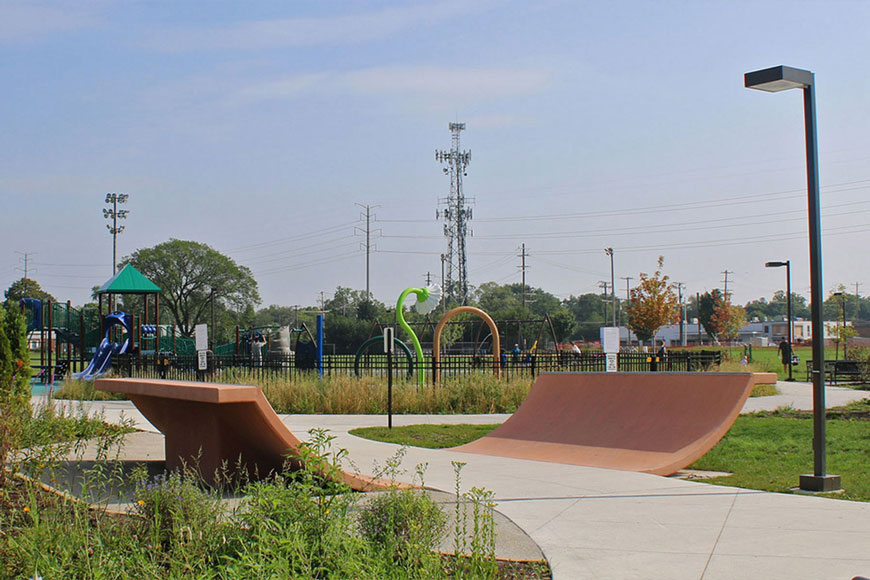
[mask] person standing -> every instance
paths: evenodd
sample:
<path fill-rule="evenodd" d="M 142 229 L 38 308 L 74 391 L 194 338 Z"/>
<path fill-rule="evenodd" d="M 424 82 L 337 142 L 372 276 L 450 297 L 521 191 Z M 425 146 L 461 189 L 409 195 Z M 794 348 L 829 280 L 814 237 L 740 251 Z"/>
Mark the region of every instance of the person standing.
<path fill-rule="evenodd" d="M 784 371 L 788 371 L 789 367 L 792 363 L 793 353 L 791 344 L 784 337 L 778 346 L 778 349 L 784 369 Z"/>

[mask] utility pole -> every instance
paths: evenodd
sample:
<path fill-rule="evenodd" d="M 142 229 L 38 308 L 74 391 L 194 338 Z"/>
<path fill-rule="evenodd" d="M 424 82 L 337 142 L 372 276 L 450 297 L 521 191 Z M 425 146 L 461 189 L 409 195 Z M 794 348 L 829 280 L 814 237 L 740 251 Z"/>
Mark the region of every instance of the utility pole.
<path fill-rule="evenodd" d="M 436 210 L 436 219 L 445 219 L 444 234 L 447 239 L 448 245 L 446 256 L 447 272 L 444 288 L 444 295 L 461 305 L 467 305 L 468 291 L 466 245 L 466 236 L 471 235 L 467 222 L 472 219 L 472 208 L 467 204 L 463 189 L 463 177 L 467 175 L 467 167 L 471 159 L 471 151 L 460 151 L 460 132 L 466 128 L 465 123 L 448 123 L 451 134 L 451 147 L 449 151 L 435 150 L 435 159 L 446 166 L 441 169 L 450 179 L 450 190 L 448 198 L 441 198 L 438 202 L 446 207 L 442 210 Z"/>
<path fill-rule="evenodd" d="M 619 278 L 626 281 L 626 302 L 630 302 L 630 281 L 634 278 L 632 277 L 623 277 Z"/>
<path fill-rule="evenodd" d="M 431 286 L 431 273 L 428 271 L 427 270 L 426 277 L 426 287 Z"/>
<path fill-rule="evenodd" d="M 729 302 L 728 282 L 728 278 L 729 274 L 733 274 L 735 272 L 726 270 L 722 272 L 724 275 L 724 298 L 725 302 Z"/>
<path fill-rule="evenodd" d="M 687 338 L 685 332 L 684 320 L 685 318 L 685 307 L 684 309 L 682 290 L 685 284 L 681 282 L 675 282 L 678 289 L 678 298 L 680 309 L 680 325 L 679 329 L 680 333 L 680 342 L 681 346 L 687 346 Z"/>
<path fill-rule="evenodd" d="M 615 294 L 614 262 L 614 252 L 612 246 L 604 249 L 605 253 L 610 257 L 611 275 L 611 282 L 610 286 L 611 290 L 611 296 L 612 316 L 613 322 L 612 326 L 617 327 L 617 304 Z"/>
<path fill-rule="evenodd" d="M 373 217 L 371 210 L 381 206 L 373 206 L 356 203 L 356 205 L 366 210 L 360 215 L 360 219 L 365 219 L 365 230 L 358 227 L 354 230 L 365 234 L 365 242 L 360 246 L 365 249 L 366 253 L 366 301 L 371 303 L 370 282 L 370 254 L 373 247 L 371 241 L 371 237 L 372 231 L 370 227 L 371 218 Z"/>
<path fill-rule="evenodd" d="M 29 266 L 28 268 L 29 261 L 29 257 L 35 254 L 31 253 L 19 251 L 14 252 L 23 256 L 23 260 L 24 266 L 23 270 L 24 278 L 29 278 Z M 21 271 L 21 268 L 15 268 L 20 271 Z M 856 287 L 857 289 L 857 282 Z"/>
<path fill-rule="evenodd" d="M 608 320 L 608 316 L 607 303 L 608 303 L 607 296 L 609 285 L 609 283 L 605 281 L 599 281 L 599 287 L 602 288 L 602 302 L 604 309 L 603 317 L 605 326 Z"/>
<path fill-rule="evenodd" d="M 446 254 L 440 254 L 441 266 L 441 278 L 442 296 L 441 300 L 446 306 L 447 302 L 446 287 L 445 272 L 445 268 Z"/>
<path fill-rule="evenodd" d="M 524 242 L 521 246 L 521 265 L 520 267 L 522 279 L 521 296 L 522 307 L 525 311 L 526 305 L 526 259 L 527 255 L 525 249 L 525 245 Z"/>
<path fill-rule="evenodd" d="M 320 310 L 323 311 L 325 310 L 325 302 L 324 291 L 320 291 Z"/>
<path fill-rule="evenodd" d="M 696 304 L 698 325 L 698 346 L 701 346 L 702 342 L 701 326 L 700 313 L 700 293 L 696 291 Z"/>

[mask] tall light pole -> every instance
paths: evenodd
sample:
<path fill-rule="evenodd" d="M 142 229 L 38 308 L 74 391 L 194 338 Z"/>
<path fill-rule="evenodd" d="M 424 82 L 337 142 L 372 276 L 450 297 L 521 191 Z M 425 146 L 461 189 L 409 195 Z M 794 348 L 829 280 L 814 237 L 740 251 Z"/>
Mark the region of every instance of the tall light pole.
<path fill-rule="evenodd" d="M 814 86 L 814 75 L 811 71 L 781 66 L 745 73 L 745 87 L 770 92 L 777 92 L 797 88 L 803 90 L 808 196 L 809 259 L 810 264 L 813 376 L 814 474 L 800 476 L 799 485 L 801 490 L 821 492 L 841 489 L 841 480 L 839 476 L 826 474 L 826 458 L 824 360 L 824 334 L 822 309 L 823 301 L 820 205 Z"/>
<path fill-rule="evenodd" d="M 793 339 L 793 316 L 792 307 L 790 267 L 790 260 L 783 261 L 774 261 L 765 263 L 765 267 L 769 268 L 782 267 L 786 267 L 787 279 L 787 316 L 788 320 L 787 329 L 787 338 L 789 346 L 789 357 L 792 357 Z M 791 359 L 788 366 L 789 374 L 788 381 L 794 381 Z"/>
<path fill-rule="evenodd" d="M 113 277 L 117 272 L 117 235 L 124 231 L 124 225 L 118 226 L 118 219 L 125 219 L 130 210 L 118 210 L 118 204 L 125 204 L 130 195 L 123 193 L 119 194 L 115 193 L 106 193 L 105 204 L 111 204 L 111 208 L 103 208 L 103 212 L 104 218 L 113 220 L 111 224 L 106 224 L 107 228 L 112 235 L 113 241 Z"/>
<path fill-rule="evenodd" d="M 846 340 L 842 340 L 842 339 L 846 325 L 846 294 L 843 292 L 836 292 L 831 295 L 834 296 L 839 296 L 841 304 L 842 312 L 842 329 L 839 334 L 841 339 L 843 343 L 843 359 L 846 360 L 848 359 L 847 354 L 846 344 Z"/>
<path fill-rule="evenodd" d="M 604 249 L 605 253 L 610 257 L 611 273 L 611 289 L 612 315 L 613 327 L 617 327 L 617 306 L 615 294 L 614 262 L 614 254 L 612 246 Z"/>

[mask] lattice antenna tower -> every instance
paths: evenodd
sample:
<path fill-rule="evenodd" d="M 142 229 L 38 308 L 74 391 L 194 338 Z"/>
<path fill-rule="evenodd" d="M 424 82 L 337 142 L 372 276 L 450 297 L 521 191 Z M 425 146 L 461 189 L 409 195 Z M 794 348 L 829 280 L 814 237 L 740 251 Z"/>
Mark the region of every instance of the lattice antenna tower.
<path fill-rule="evenodd" d="M 461 305 L 467 305 L 468 295 L 466 237 L 472 235 L 467 223 L 472 219 L 472 210 L 469 204 L 473 203 L 473 199 L 466 199 L 463 189 L 463 177 L 467 175 L 467 168 L 471 160 L 471 151 L 460 151 L 460 132 L 466 128 L 465 123 L 449 123 L 451 134 L 451 147 L 450 151 L 436 150 L 435 155 L 436 160 L 444 165 L 443 172 L 450 178 L 450 192 L 448 198 L 439 198 L 439 204 L 443 209 L 436 209 L 436 219 L 442 219 L 446 222 L 443 227 L 444 234 L 447 239 L 447 251 L 445 255 L 446 267 L 445 278 L 443 282 L 445 298 Z"/>

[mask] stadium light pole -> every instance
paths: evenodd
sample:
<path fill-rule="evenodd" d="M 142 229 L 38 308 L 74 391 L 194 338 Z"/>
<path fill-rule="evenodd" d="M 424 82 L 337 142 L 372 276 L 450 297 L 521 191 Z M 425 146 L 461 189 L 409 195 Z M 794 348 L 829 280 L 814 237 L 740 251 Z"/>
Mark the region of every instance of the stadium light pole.
<path fill-rule="evenodd" d="M 803 90 L 808 195 L 809 258 L 810 266 L 813 370 L 813 427 L 814 474 L 800 475 L 799 486 L 801 490 L 817 492 L 833 491 L 841 488 L 841 477 L 834 475 L 826 474 L 825 436 L 824 334 L 822 309 L 823 301 L 820 206 L 814 84 L 814 74 L 810 71 L 781 65 L 744 74 L 745 87 L 770 92 L 778 92 L 796 88 Z"/>
<path fill-rule="evenodd" d="M 787 316 L 788 320 L 787 337 L 791 357 L 793 344 L 793 316 L 791 290 L 790 260 L 783 261 L 774 261 L 765 263 L 765 267 L 769 268 L 782 267 L 786 267 L 787 281 Z M 789 374 L 787 381 L 794 382 L 791 360 L 789 362 L 788 368 Z"/>
<path fill-rule="evenodd" d="M 106 224 L 107 228 L 112 235 L 113 239 L 113 277 L 117 272 L 117 235 L 123 231 L 125 226 L 118 226 L 118 219 L 126 219 L 130 210 L 118 210 L 118 204 L 125 204 L 130 195 L 123 193 L 119 194 L 113 193 L 106 193 L 105 204 L 111 204 L 111 208 L 103 208 L 103 212 L 104 218 L 113 220 L 111 224 Z"/>

